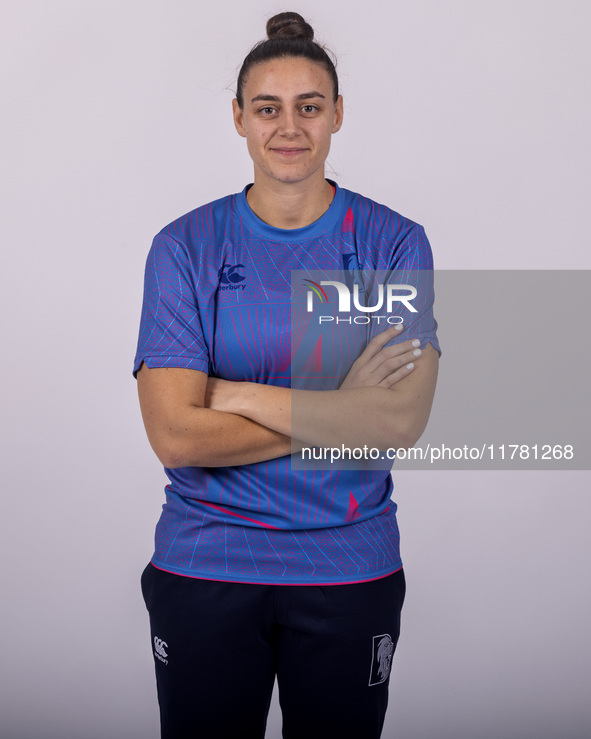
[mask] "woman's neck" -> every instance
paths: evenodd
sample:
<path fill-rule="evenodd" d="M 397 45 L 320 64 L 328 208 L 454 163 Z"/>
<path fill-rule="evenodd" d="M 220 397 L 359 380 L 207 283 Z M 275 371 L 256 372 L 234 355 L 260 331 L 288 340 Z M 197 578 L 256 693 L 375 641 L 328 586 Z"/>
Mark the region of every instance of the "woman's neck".
<path fill-rule="evenodd" d="M 323 178 L 321 182 L 310 187 L 302 188 L 295 184 L 287 184 L 283 183 L 281 188 L 271 188 L 255 180 L 255 184 L 247 191 L 247 201 L 254 213 L 264 222 L 274 227 L 288 230 L 304 227 L 319 219 L 328 209 L 334 196 L 334 188 Z"/>

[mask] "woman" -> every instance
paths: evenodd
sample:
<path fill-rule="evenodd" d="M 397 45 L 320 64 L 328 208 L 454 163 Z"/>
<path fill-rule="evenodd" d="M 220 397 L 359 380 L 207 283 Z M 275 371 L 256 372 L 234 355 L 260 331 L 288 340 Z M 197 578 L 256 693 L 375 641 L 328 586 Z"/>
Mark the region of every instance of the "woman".
<path fill-rule="evenodd" d="M 324 391 L 291 389 L 291 274 L 296 270 L 431 270 L 430 248 L 421 226 L 324 178 L 324 167 L 332 135 L 342 127 L 343 105 L 333 61 L 313 40 L 312 28 L 297 13 L 280 13 L 267 23 L 268 40 L 256 46 L 243 62 L 233 109 L 236 130 L 245 138 L 254 166 L 254 183 L 239 193 L 203 206 L 174 221 L 156 236 L 148 260 L 136 367 L 141 408 L 149 440 L 168 474 L 167 501 L 156 531 L 156 551 L 141 580 L 150 616 L 163 737 L 263 737 L 274 678 L 278 679 L 285 737 L 380 737 L 386 708 L 389 675 L 405 588 L 389 470 L 333 468 L 302 470 L 291 464 L 292 445 L 364 444 L 381 448 L 413 445 L 426 426 L 435 387 L 438 353 L 429 293 L 409 326 L 363 327 L 366 346 L 355 361 L 341 354 L 332 388 Z M 292 424 L 291 402 L 297 403 L 298 425 Z"/>

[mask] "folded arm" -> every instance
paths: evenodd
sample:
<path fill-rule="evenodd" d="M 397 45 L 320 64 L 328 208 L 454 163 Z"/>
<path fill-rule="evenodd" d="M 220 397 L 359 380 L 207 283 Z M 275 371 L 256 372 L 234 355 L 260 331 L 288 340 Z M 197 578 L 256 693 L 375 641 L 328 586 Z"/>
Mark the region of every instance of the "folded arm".
<path fill-rule="evenodd" d="M 241 415 L 280 433 L 293 436 L 315 446 L 332 447 L 342 445 L 360 447 L 367 446 L 381 449 L 413 446 L 423 433 L 429 417 L 435 388 L 438 366 L 438 352 L 428 343 L 413 372 L 391 386 L 348 386 L 332 391 L 316 391 L 294 390 L 248 382 L 237 383 L 211 378 L 208 383 L 209 406 Z"/>
<path fill-rule="evenodd" d="M 429 415 L 437 372 L 437 353 L 428 345 L 420 358 L 412 341 L 384 348 L 384 344 L 396 335 L 396 330 L 387 330 L 374 339 L 353 365 L 338 391 L 300 391 L 247 382 L 233 382 L 208 377 L 204 372 L 179 368 L 149 368 L 143 363 L 138 373 L 138 389 L 143 419 L 150 442 L 161 463 L 170 468 L 189 466 L 229 466 L 254 463 L 286 455 L 302 445 L 332 445 L 343 441 L 350 445 L 395 446 L 411 445 L 421 434 Z M 292 414 L 292 399 L 296 411 Z"/>
<path fill-rule="evenodd" d="M 212 467 L 248 464 L 286 455 L 291 452 L 291 437 L 265 427 L 242 416 L 205 407 L 205 399 L 208 377 L 206 373 L 190 369 L 174 368 L 149 368 L 143 363 L 137 375 L 140 405 L 145 428 L 152 448 L 165 467 L 204 466 Z"/>

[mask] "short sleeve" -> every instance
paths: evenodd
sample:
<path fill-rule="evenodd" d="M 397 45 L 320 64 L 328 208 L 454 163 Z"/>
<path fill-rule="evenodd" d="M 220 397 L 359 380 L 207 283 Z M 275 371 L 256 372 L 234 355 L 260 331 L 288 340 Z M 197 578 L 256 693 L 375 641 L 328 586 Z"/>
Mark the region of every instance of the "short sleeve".
<path fill-rule="evenodd" d="M 422 349 L 430 342 L 441 356 L 441 350 L 437 335 L 437 323 L 434 317 L 434 279 L 432 250 L 423 227 L 417 224 L 413 224 L 404 239 L 393 252 L 389 265 L 390 271 L 387 280 L 389 284 L 410 285 L 416 289 L 416 296 L 406 304 L 401 301 L 399 312 L 404 320 L 405 329 L 402 335 L 389 344 L 399 343 L 411 338 L 420 340 Z M 415 312 L 407 309 L 405 305 L 412 305 Z M 401 291 L 402 296 L 406 293 Z"/>
<path fill-rule="evenodd" d="M 144 361 L 148 367 L 178 367 L 198 370 L 209 373 L 209 353 L 204 340 L 194 276 L 188 254 L 184 246 L 164 234 L 159 234 L 154 239 L 146 262 L 143 303 L 137 351 L 133 369 L 134 376 Z"/>

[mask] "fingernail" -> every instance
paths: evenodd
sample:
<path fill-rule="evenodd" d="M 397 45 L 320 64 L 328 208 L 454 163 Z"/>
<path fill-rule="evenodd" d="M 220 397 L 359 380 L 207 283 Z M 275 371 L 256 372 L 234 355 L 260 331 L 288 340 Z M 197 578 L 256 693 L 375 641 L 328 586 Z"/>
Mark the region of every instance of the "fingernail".
<path fill-rule="evenodd" d="M 406 368 L 410 370 L 414 368 L 414 363 L 410 363 L 406 365 Z"/>
<path fill-rule="evenodd" d="M 417 339 L 412 342 L 412 346 L 417 347 L 419 347 L 421 342 Z"/>
<path fill-rule="evenodd" d="M 420 356 L 421 356 L 422 352 L 420 349 L 416 349 L 413 353 L 413 355 L 417 357 Z"/>
<path fill-rule="evenodd" d="M 395 330 L 399 331 L 402 330 L 403 326 L 402 324 L 396 324 L 395 326 Z"/>

